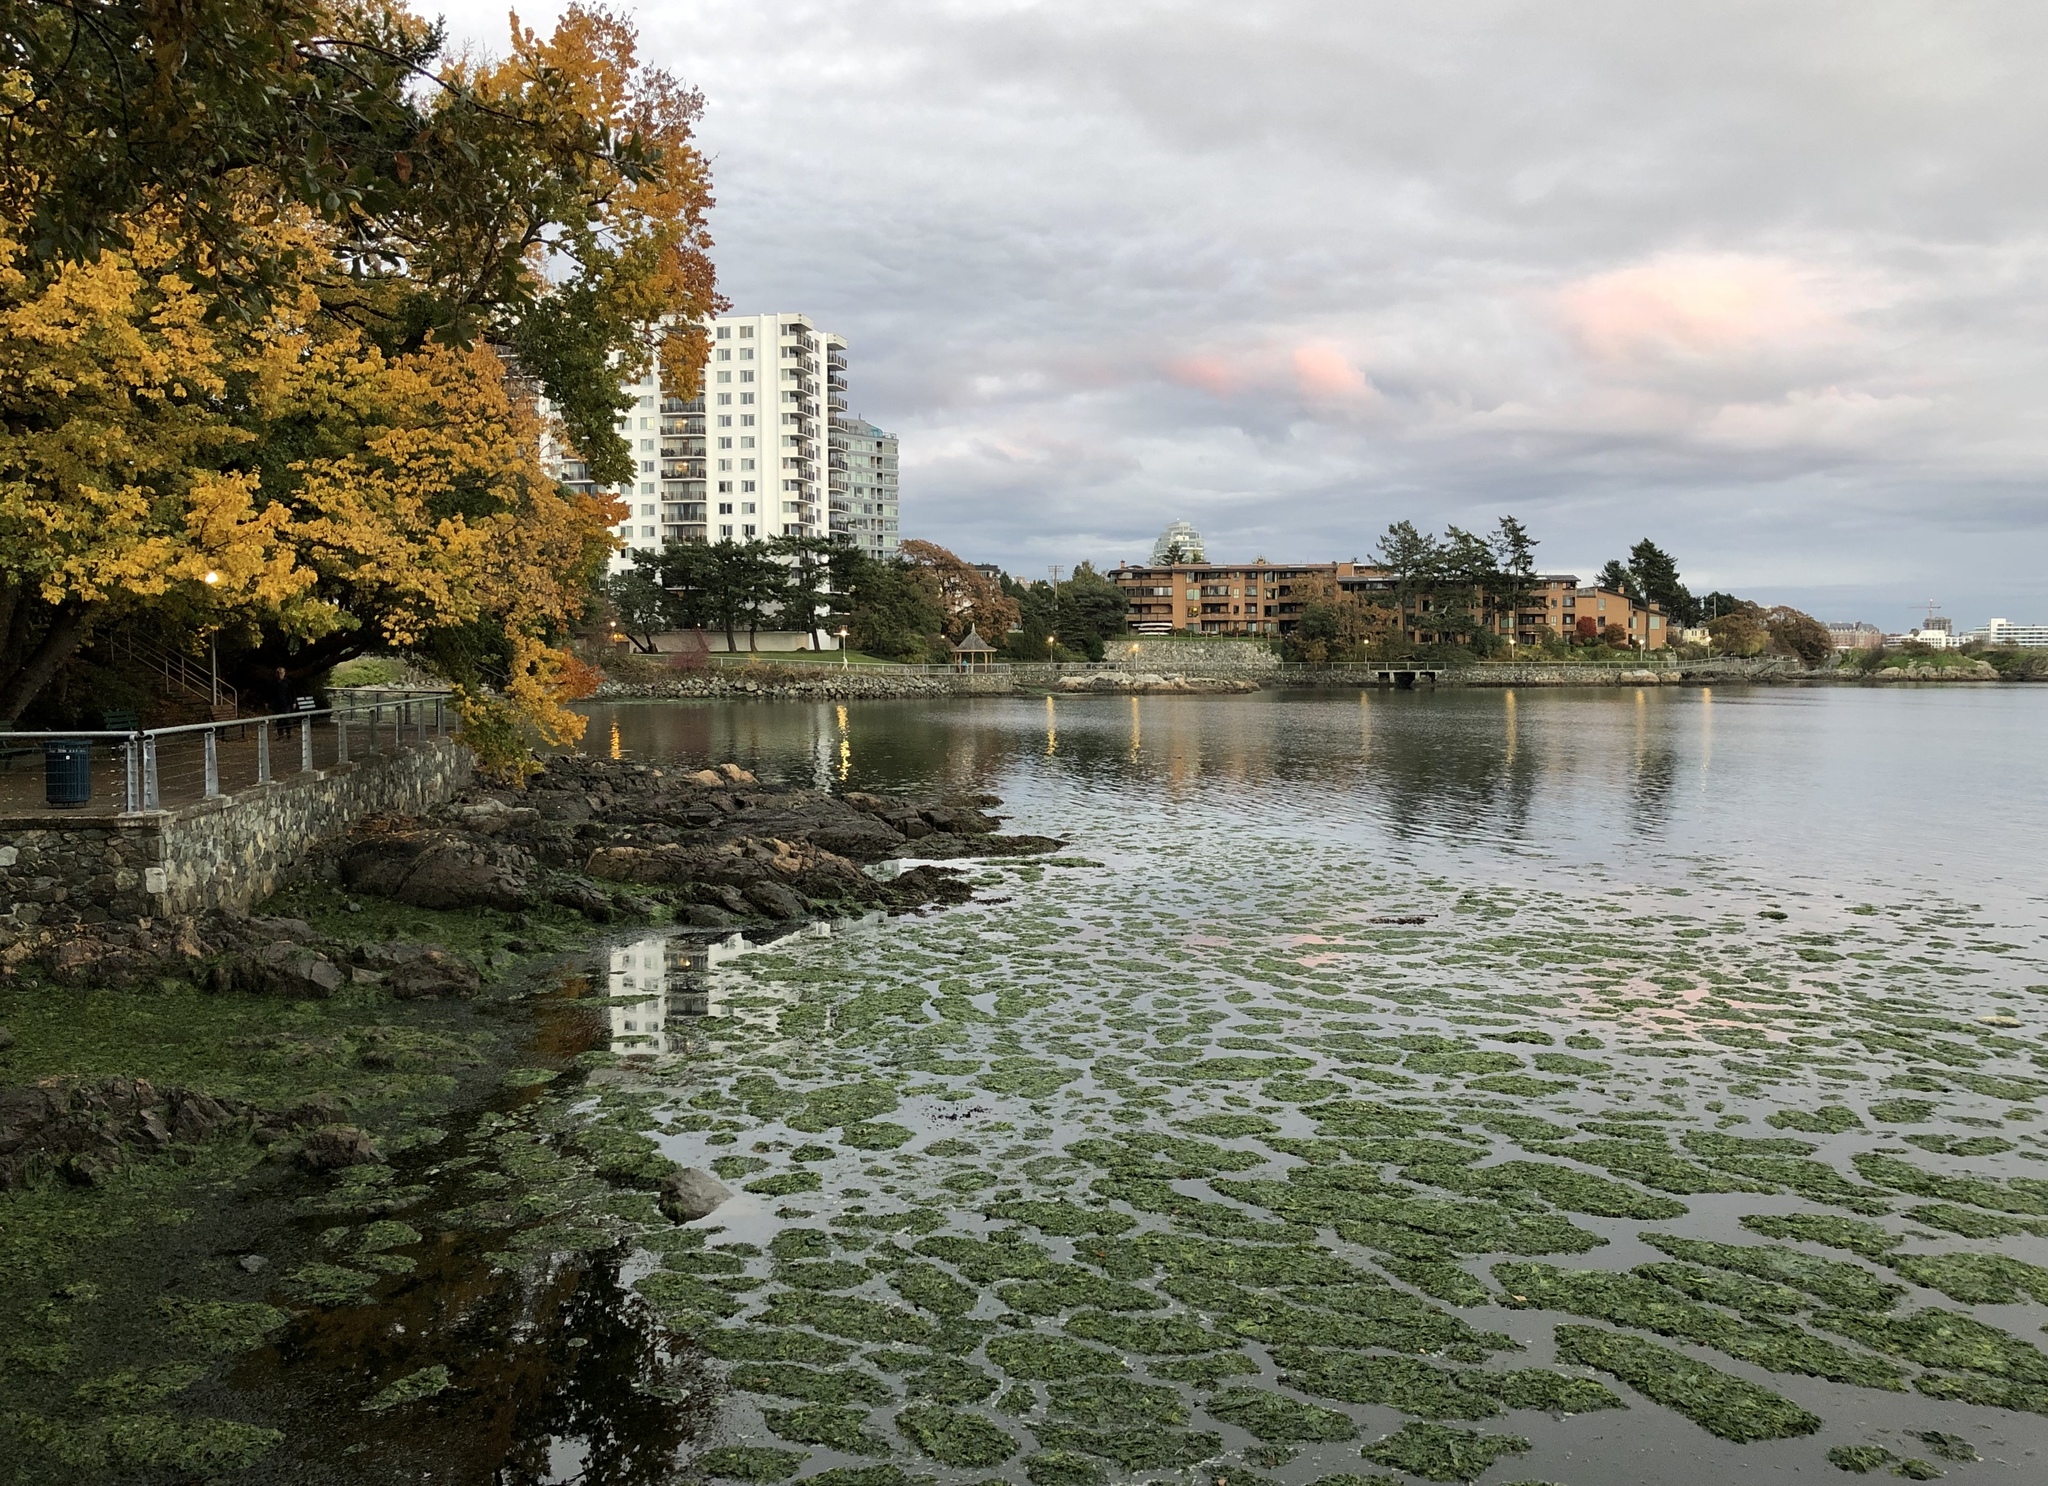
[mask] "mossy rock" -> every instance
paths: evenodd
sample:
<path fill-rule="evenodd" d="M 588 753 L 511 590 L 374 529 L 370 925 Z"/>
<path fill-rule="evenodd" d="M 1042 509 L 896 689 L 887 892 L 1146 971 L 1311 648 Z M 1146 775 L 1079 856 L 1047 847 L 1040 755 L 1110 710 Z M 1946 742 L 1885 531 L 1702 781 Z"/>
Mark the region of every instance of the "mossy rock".
<path fill-rule="evenodd" d="M 1103 1427 L 1148 1423 L 1177 1426 L 1187 1422 L 1188 1410 L 1177 1388 L 1145 1384 L 1126 1377 L 1094 1377 L 1063 1380 L 1048 1385 L 1051 1412 L 1092 1426 Z"/>
<path fill-rule="evenodd" d="M 883 1404 L 895 1397 L 886 1384 L 870 1375 L 848 1368 L 825 1370 L 789 1363 L 758 1362 L 735 1365 L 728 1374 L 729 1385 L 739 1391 L 776 1395 L 810 1402 L 844 1404 L 852 1403 Z"/>
<path fill-rule="evenodd" d="M 870 1455 L 888 1455 L 892 1450 L 888 1442 L 867 1432 L 868 1411 L 863 1408 L 831 1403 L 806 1403 L 792 1410 L 763 1409 L 762 1415 L 770 1430 L 780 1438 L 797 1443 L 826 1446 L 844 1453 Z"/>

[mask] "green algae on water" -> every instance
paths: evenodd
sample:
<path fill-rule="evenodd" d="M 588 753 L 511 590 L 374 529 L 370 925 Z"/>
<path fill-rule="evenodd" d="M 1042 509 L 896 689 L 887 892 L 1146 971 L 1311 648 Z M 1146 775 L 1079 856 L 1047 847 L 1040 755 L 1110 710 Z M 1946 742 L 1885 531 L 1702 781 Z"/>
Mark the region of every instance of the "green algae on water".
<path fill-rule="evenodd" d="M 980 1417 L 936 1405 L 919 1404 L 905 1408 L 896 1415 L 896 1428 L 926 1456 L 944 1465 L 972 1469 L 985 1469 L 1002 1463 L 1017 1453 L 1017 1443 L 1009 1434 Z"/>
<path fill-rule="evenodd" d="M 1531 1442 L 1519 1436 L 1486 1434 L 1427 1423 L 1410 1423 L 1362 1450 L 1363 1458 L 1435 1482 L 1472 1482 L 1487 1471 L 1501 1456 L 1527 1453 Z"/>
<path fill-rule="evenodd" d="M 1265 1442 L 1339 1441 L 1354 1438 L 1357 1432 L 1354 1422 L 1342 1413 L 1260 1389 L 1237 1388 L 1217 1393 L 1202 1403 L 1206 1413 L 1239 1427 Z"/>
<path fill-rule="evenodd" d="M 1741 1443 L 1811 1434 L 1821 1428 L 1822 1420 L 1782 1397 L 1660 1345 L 1635 1337 L 1594 1327 L 1567 1325 L 1555 1328 L 1558 1361 L 1606 1371 L 1654 1401 L 1682 1414 L 1718 1437 Z"/>
<path fill-rule="evenodd" d="M 1063 1338 L 1028 1332 L 995 1336 L 987 1344 L 985 1351 L 990 1361 L 1010 1377 L 1038 1381 L 1050 1381 L 1090 1375 L 1122 1373 L 1129 1369 L 1116 1353 Z"/>
<path fill-rule="evenodd" d="M 807 1452 L 784 1450 L 758 1446 L 728 1446 L 710 1450 L 698 1458 L 696 1466 L 710 1477 L 748 1482 L 772 1482 L 784 1480 L 794 1475 L 808 1457 Z"/>

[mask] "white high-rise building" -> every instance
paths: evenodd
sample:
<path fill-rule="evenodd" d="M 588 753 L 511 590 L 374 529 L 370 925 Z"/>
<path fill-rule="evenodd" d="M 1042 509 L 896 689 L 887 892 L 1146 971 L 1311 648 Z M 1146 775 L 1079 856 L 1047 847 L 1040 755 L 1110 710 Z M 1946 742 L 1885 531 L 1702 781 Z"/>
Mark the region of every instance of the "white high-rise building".
<path fill-rule="evenodd" d="M 623 486 L 596 487 L 583 463 L 556 447 L 548 451 L 559 480 L 585 492 L 617 495 L 629 508 L 615 532 L 628 547 L 613 556 L 611 571 L 625 571 L 635 550 L 657 550 L 669 541 L 746 541 L 784 535 L 831 536 L 828 477 L 833 415 L 844 410 L 845 341 L 815 327 L 805 315 L 786 313 L 720 317 L 709 324 L 710 348 L 701 397 L 687 401 L 662 398 L 658 367 L 624 389 L 635 401 L 614 426 L 633 448 L 637 478 Z"/>
<path fill-rule="evenodd" d="M 837 416 L 832 420 L 831 467 L 831 524 L 834 537 L 858 547 L 867 555 L 878 560 L 894 556 L 900 543 L 898 507 L 898 446 L 895 436 L 857 416 Z"/>

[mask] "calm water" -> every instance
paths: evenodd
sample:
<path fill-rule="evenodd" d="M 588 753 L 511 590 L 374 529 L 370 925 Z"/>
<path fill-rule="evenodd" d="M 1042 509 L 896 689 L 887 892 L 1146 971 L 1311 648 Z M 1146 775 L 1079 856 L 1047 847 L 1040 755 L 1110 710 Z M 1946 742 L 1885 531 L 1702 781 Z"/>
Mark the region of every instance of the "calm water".
<path fill-rule="evenodd" d="M 999 794 L 1016 830 L 1086 833 L 1096 818 L 1153 821 L 1161 832 L 1198 832 L 1188 850 L 1230 850 L 1220 833 L 1326 838 L 1369 846 L 1403 862 L 1459 865 L 1493 883 L 1677 879 L 1702 869 L 1786 892 L 1955 898 L 2034 922 L 2048 896 L 2040 841 L 2048 820 L 2048 687 L 1938 690 L 1650 689 L 1255 694 L 1231 699 L 1154 697 L 815 704 L 640 704 L 592 708 L 586 750 L 655 759 L 729 759 L 783 782 L 887 792 L 955 787 Z"/>
<path fill-rule="evenodd" d="M 2040 759 L 2048 688 L 1962 691 L 1555 691 L 846 704 L 634 705 L 594 709 L 587 748 L 658 761 L 738 761 L 768 778 L 833 788 L 998 794 L 1012 826 L 1069 840 L 1059 862 L 968 864 L 984 894 L 972 907 L 709 952 L 655 936 L 610 951 L 612 1048 L 647 1059 L 667 1156 L 716 1170 L 741 1191 L 683 1244 L 641 1254 L 632 1270 L 655 1309 L 728 1360 L 777 1337 L 850 1384 L 744 1366 L 686 1457 L 713 1474 L 766 1476 L 896 1462 L 944 1481 L 1262 1480 L 1297 1486 L 1394 1467 L 1452 1478 L 1402 1449 L 1469 1428 L 1506 1451 L 1485 1483 L 1835 1479 L 1828 1449 L 1884 1450 L 1972 1482 L 2038 1482 L 2048 1444 L 2048 1138 L 2048 988 L 2038 844 L 2048 805 Z M 1575 1413 L 1496 1399 L 1505 1369 L 1611 1387 L 1610 1404 Z M 1794 1421 L 1747 1443 L 1714 1396 L 1748 1386 L 1735 1405 Z M 1648 1374 L 1587 1353 L 1615 1336 L 1655 1344 Z M 1090 1393 L 1073 1370 L 1129 1368 L 1125 1394 Z M 1657 1367 L 1711 1367 L 1659 1385 Z M 732 1276 L 729 1300 L 694 1276 Z"/>

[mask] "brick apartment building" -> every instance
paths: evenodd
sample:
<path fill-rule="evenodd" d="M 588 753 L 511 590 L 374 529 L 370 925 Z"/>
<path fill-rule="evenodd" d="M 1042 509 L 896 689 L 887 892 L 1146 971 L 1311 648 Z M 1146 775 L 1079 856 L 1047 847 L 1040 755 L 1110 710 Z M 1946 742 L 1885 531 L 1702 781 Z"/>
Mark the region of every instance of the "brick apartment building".
<path fill-rule="evenodd" d="M 1284 635 L 1291 632 L 1308 600 L 1306 578 L 1330 581 L 1341 591 L 1380 598 L 1391 606 L 1396 583 L 1385 570 L 1353 562 L 1274 564 L 1261 559 L 1247 564 L 1122 565 L 1105 575 L 1124 593 L 1129 604 L 1126 627 L 1133 634 Z M 1496 613 L 1484 616 L 1489 627 L 1519 643 L 1534 643 L 1548 631 L 1562 636 L 1579 632 L 1579 619 L 1590 619 L 1602 633 L 1611 624 L 1620 628 L 1639 649 L 1660 649 L 1674 641 L 1661 608 L 1610 590 L 1581 587 L 1577 575 L 1541 574 L 1527 600 L 1512 616 Z M 1428 600 L 1410 627 L 1412 639 L 1427 635 Z"/>

